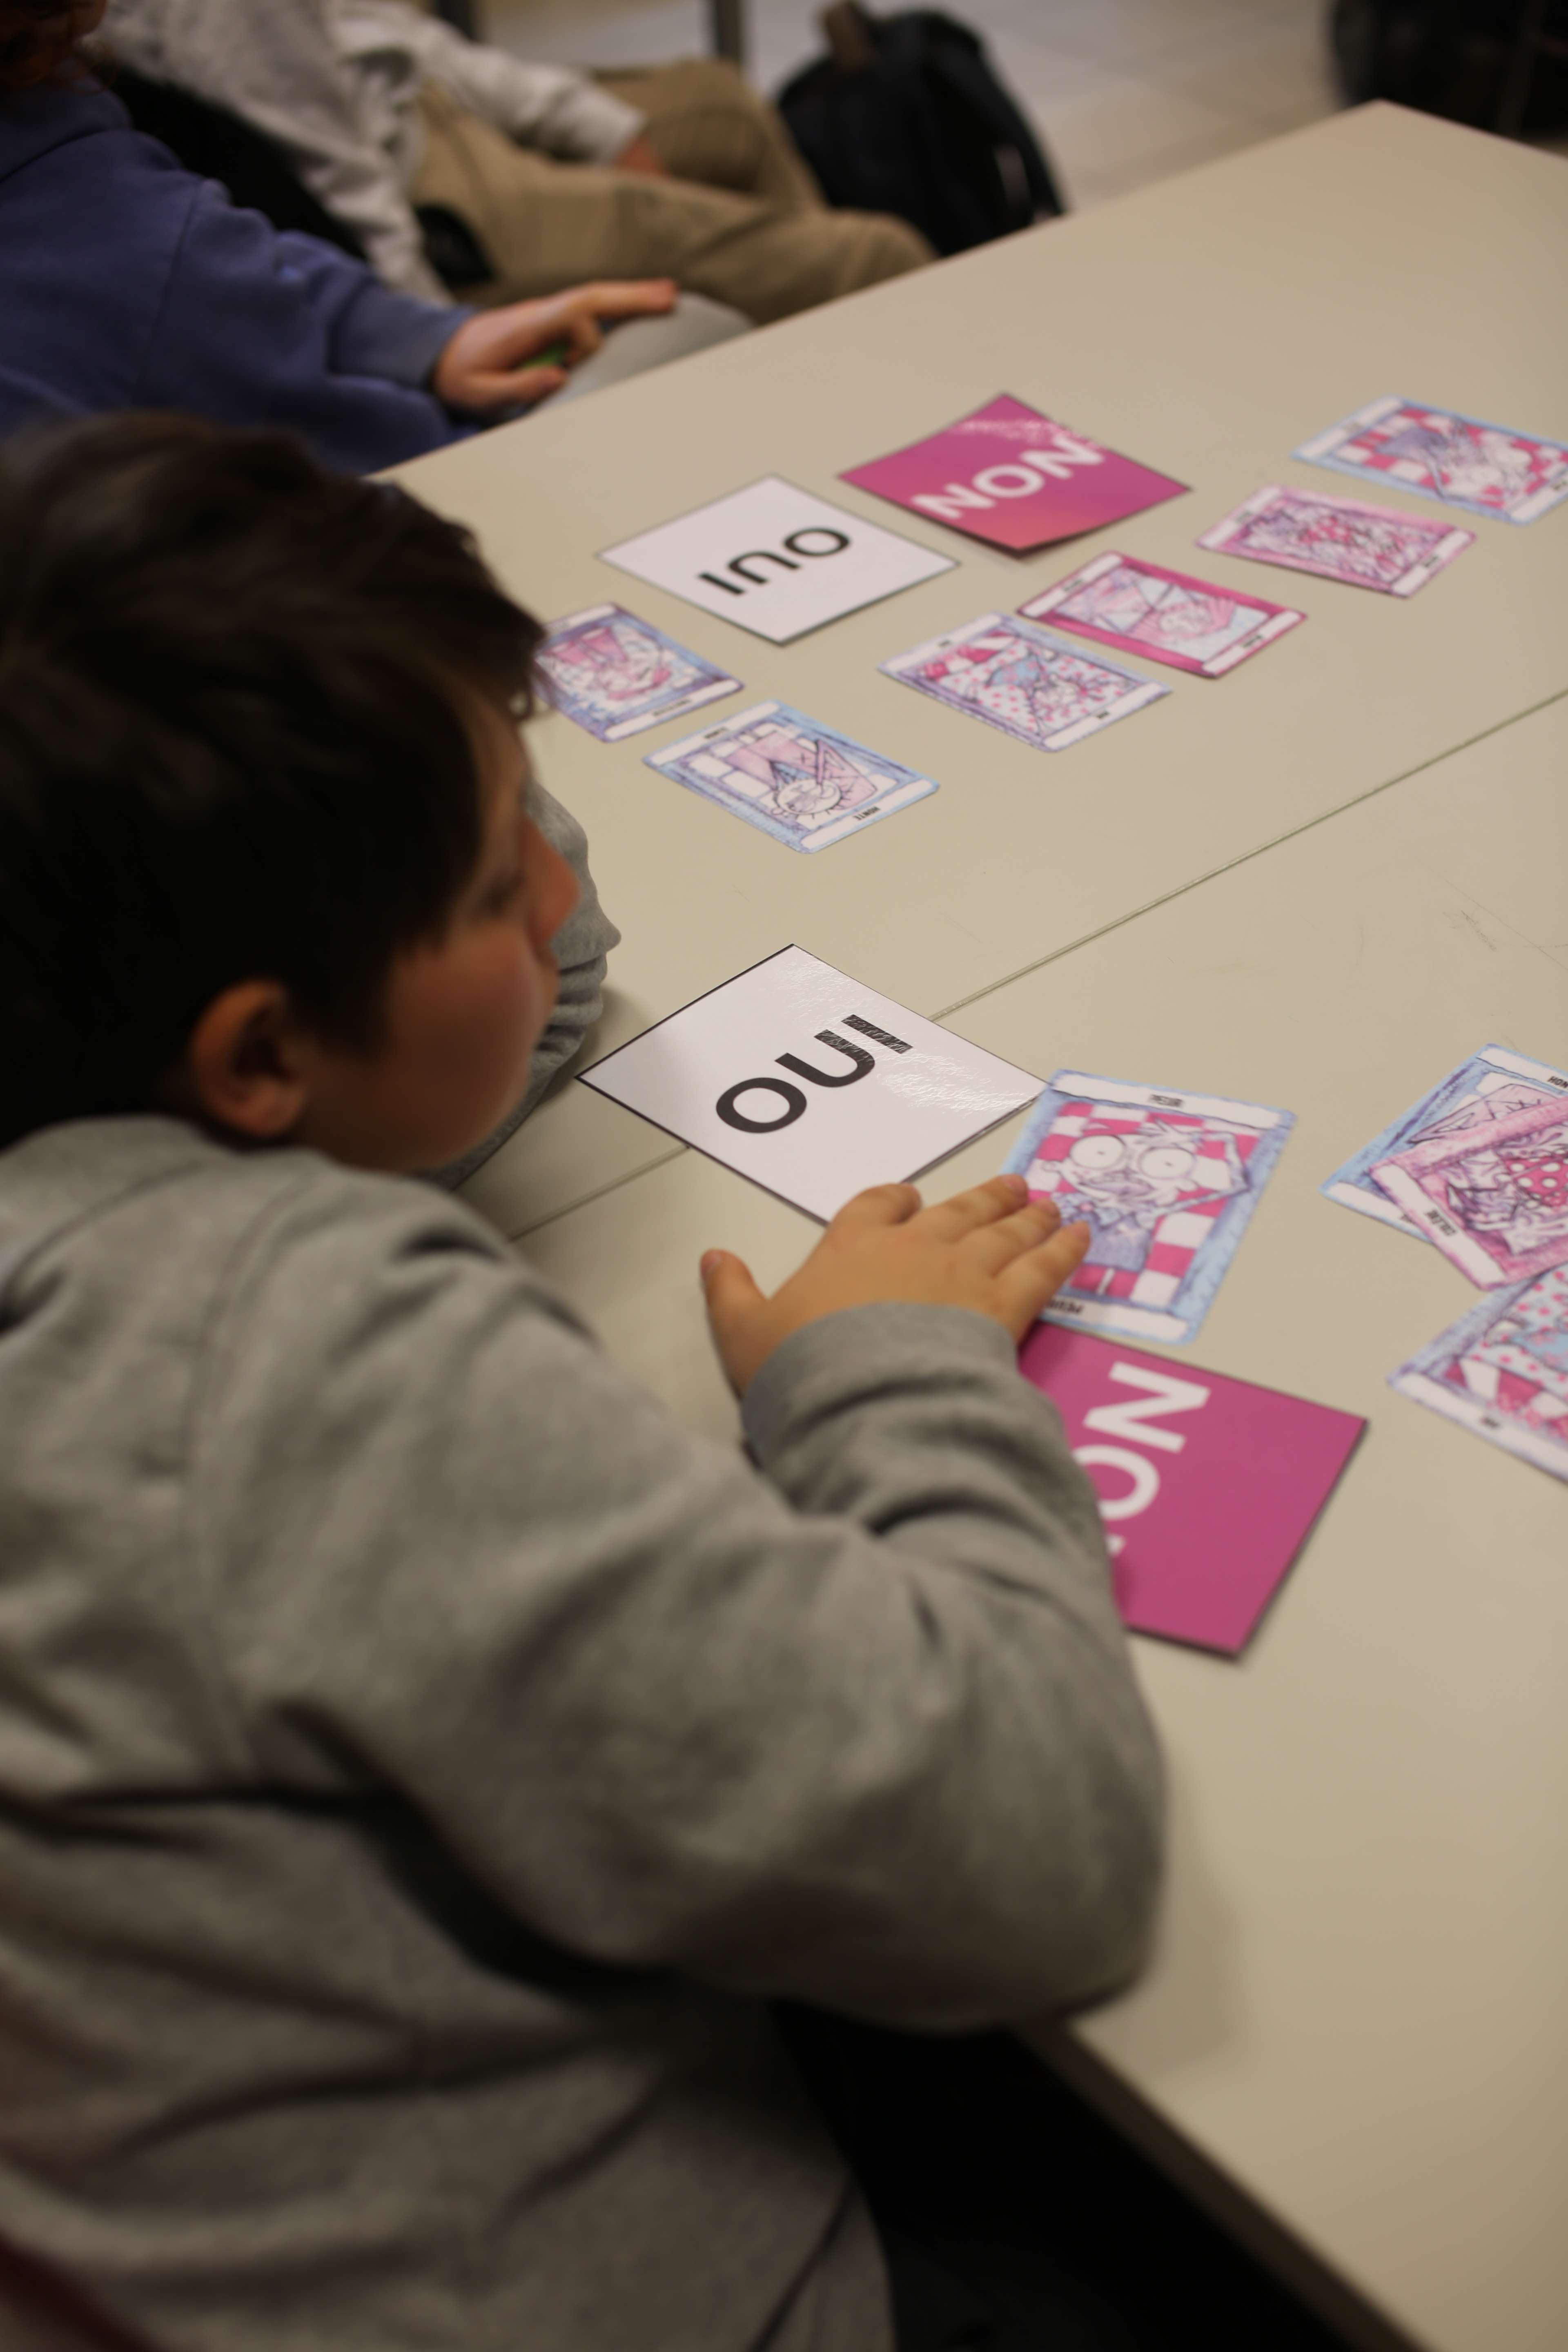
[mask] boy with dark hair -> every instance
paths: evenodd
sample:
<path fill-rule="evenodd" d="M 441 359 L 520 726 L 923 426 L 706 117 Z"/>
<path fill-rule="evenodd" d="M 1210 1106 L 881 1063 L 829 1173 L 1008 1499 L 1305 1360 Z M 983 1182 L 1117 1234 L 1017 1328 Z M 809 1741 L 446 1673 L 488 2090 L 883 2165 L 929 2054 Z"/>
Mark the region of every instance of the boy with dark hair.
<path fill-rule="evenodd" d="M 570 1309 L 461 1207 L 397 1174 L 462 1152 L 516 1095 L 554 994 L 550 951 L 576 886 L 532 820 L 518 731 L 536 629 L 495 587 L 461 533 L 392 488 L 324 478 L 284 439 L 136 418 L 86 425 L 0 456 L 0 1016 L 6 1040 L 0 1220 L 0 2331 L 9 2349 L 133 2343 L 144 2352 L 881 2352 L 891 2342 L 884 2272 L 866 2210 L 776 2032 L 767 1996 L 936 2032 L 1002 2021 L 1109 1988 L 1142 1957 L 1158 1869 L 1159 1768 L 1112 1605 L 1094 1498 L 1012 1350 L 1086 1242 L 1005 1177 L 928 1210 L 907 1185 L 858 1196 L 771 1299 L 721 1251 L 702 1262 L 710 1315 L 757 1465 L 682 1432 L 605 1363 Z"/>

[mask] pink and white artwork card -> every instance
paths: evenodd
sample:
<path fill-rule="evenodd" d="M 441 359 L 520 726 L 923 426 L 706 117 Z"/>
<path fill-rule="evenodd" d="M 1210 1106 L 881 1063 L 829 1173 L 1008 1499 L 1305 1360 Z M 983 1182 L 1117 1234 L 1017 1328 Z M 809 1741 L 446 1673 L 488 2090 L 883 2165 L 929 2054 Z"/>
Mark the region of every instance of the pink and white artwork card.
<path fill-rule="evenodd" d="M 1391 394 L 1370 404 L 1296 450 L 1299 458 L 1365 478 L 1369 475 L 1466 511 L 1524 525 L 1535 521 L 1568 497 L 1568 446 L 1462 414 Z"/>
<path fill-rule="evenodd" d="M 1288 568 L 1405 598 L 1415 593 L 1472 543 L 1474 533 L 1361 501 L 1273 485 L 1259 490 L 1237 510 L 1198 539 L 1197 544 L 1210 551 Z"/>
<path fill-rule="evenodd" d="M 1478 1286 L 1488 1289 L 1526 1279 L 1568 1262 L 1568 1108 L 1547 1099 L 1477 1128 L 1430 1137 L 1373 1167 L 1373 1178 L 1406 1217 Z"/>
<path fill-rule="evenodd" d="M 1190 487 L 1100 445 L 1006 394 L 927 438 L 843 473 L 839 478 L 910 510 L 931 517 L 991 544 L 1018 552 L 1084 534 L 1182 494 Z"/>
<path fill-rule="evenodd" d="M 1367 1425 L 1362 1418 L 1247 1381 L 1170 1362 L 1117 1343 L 1038 1324 L 1019 1352 L 1020 1370 L 1058 1407 L 1071 1450 L 1095 1486 L 1107 1537 L 1119 1614 L 1131 1629 L 1233 1655 L 1244 1647 L 1315 1524 Z"/>
<path fill-rule="evenodd" d="M 1304 620 L 1300 612 L 1116 551 L 1108 551 L 1019 607 L 1021 614 L 1127 652 L 1210 678 L 1222 676 Z"/>
<path fill-rule="evenodd" d="M 1568 1267 L 1562 1266 L 1485 1298 L 1390 1378 L 1392 1388 L 1562 1480 L 1568 1481 Z"/>

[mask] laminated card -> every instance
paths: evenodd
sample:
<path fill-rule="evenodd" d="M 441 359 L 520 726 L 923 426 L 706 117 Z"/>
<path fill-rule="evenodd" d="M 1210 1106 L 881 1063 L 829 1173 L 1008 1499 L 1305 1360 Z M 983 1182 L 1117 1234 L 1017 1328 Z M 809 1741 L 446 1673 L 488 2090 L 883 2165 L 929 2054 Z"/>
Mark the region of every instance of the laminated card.
<path fill-rule="evenodd" d="M 954 567 L 952 561 L 772 476 L 603 551 L 604 561 L 775 644 L 786 641 Z"/>
<path fill-rule="evenodd" d="M 582 1081 L 825 1223 L 855 1193 L 874 1184 L 911 1179 L 1016 1110 L 1037 1094 L 1039 1080 L 967 1043 L 792 944 L 701 997 L 595 1066 Z"/>
<path fill-rule="evenodd" d="M 1276 1391 L 1142 1353 L 1131 1348 L 1037 1324 L 1020 1351 L 1020 1370 L 1058 1406 L 1073 1452 L 1096 1488 L 1109 1544 L 1118 1610 L 1128 1627 L 1229 1654 L 1240 1652 L 1304 1543 L 1367 1425 L 1363 1419 Z"/>
<path fill-rule="evenodd" d="M 1021 552 L 1088 532 L 1184 493 L 1187 486 L 1101 446 L 1005 394 L 931 436 L 842 474 L 842 479 L 992 544 Z"/>

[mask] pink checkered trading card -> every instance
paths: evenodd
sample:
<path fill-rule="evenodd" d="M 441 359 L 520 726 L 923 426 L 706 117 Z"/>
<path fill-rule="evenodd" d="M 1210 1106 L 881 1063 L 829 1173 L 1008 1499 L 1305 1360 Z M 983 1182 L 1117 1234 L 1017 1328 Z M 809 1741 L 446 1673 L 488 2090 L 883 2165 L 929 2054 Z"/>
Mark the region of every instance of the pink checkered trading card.
<path fill-rule="evenodd" d="M 987 613 L 966 625 L 880 665 L 885 674 L 970 717 L 979 719 L 1034 748 L 1058 752 L 1164 697 L 1171 688 L 1096 656 L 1027 621 Z"/>
<path fill-rule="evenodd" d="M 1196 544 L 1211 551 L 1313 574 L 1401 597 L 1413 595 L 1474 541 L 1474 533 L 1355 500 L 1273 485 L 1259 490 L 1233 514 L 1199 538 Z"/>
<path fill-rule="evenodd" d="M 1488 1297 L 1390 1377 L 1392 1388 L 1557 1477 L 1568 1482 L 1568 1267 L 1561 1266 Z"/>
<path fill-rule="evenodd" d="M 1542 1100 L 1479 1127 L 1428 1137 L 1373 1167 L 1373 1179 L 1404 1214 L 1479 1286 L 1491 1288 L 1541 1274 L 1568 1262 L 1568 1107 L 1557 1100 Z"/>
<path fill-rule="evenodd" d="M 1294 1124 L 1294 1114 L 1274 1108 L 1058 1070 L 1037 1101 L 1005 1170 L 1026 1174 L 1032 1196 L 1052 1195 L 1065 1222 L 1087 1221 L 1092 1230 L 1089 1255 L 1045 1312 L 1045 1320 L 1172 1344 L 1188 1340 L 1199 1327 Z"/>
<path fill-rule="evenodd" d="M 1021 614 L 1119 649 L 1210 678 L 1219 677 L 1298 625 L 1305 617 L 1300 612 L 1135 558 L 1110 551 L 1019 607 Z"/>
<path fill-rule="evenodd" d="M 535 660 L 548 682 L 552 705 L 601 740 L 616 742 L 740 690 L 740 681 L 616 604 L 602 604 L 552 624 Z"/>
<path fill-rule="evenodd" d="M 1522 525 L 1535 521 L 1568 497 L 1568 447 L 1458 413 L 1391 395 L 1372 403 L 1296 450 L 1299 458 L 1366 479 L 1369 476 L 1474 514 Z"/>

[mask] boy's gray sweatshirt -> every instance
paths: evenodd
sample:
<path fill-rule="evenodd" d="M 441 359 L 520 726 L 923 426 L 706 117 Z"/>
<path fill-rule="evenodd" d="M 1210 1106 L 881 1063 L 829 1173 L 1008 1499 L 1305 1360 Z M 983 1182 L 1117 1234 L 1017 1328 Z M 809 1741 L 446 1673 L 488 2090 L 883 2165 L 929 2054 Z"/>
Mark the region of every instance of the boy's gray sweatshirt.
<path fill-rule="evenodd" d="M 234 1153 L 175 1121 L 149 1118 L 62 1125 L 0 1153 L 0 2341 L 12 2352 L 111 2344 L 163 2352 L 884 2352 L 890 2340 L 883 2272 L 863 2206 L 775 2037 L 765 1997 L 784 1994 L 915 2030 L 972 2028 L 1081 1999 L 1127 1976 L 1144 1948 L 1157 1870 L 1159 1767 L 1113 1607 L 1092 1495 L 998 1327 L 956 1309 L 862 1307 L 815 1323 L 777 1349 L 744 1401 L 754 1459 L 687 1433 L 603 1358 L 572 1310 L 458 1203 L 419 1183 L 353 1174 L 304 1151 Z"/>

